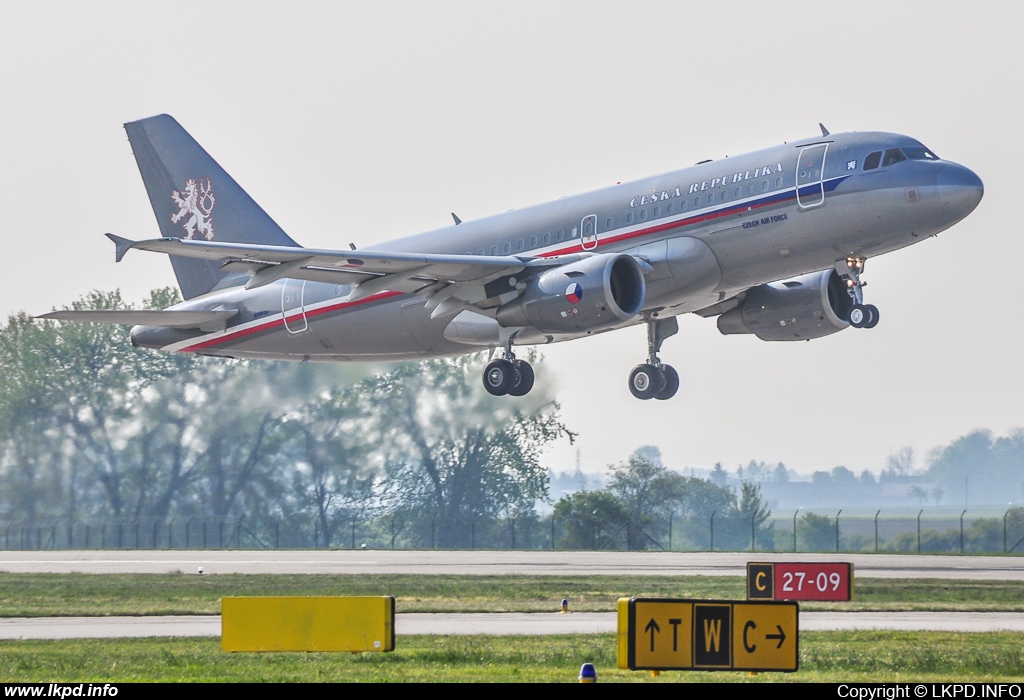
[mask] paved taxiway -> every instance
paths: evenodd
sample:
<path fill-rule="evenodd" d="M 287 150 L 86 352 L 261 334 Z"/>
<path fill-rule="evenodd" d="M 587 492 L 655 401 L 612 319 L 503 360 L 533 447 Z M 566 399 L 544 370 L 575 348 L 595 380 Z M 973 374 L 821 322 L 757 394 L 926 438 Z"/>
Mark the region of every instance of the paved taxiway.
<path fill-rule="evenodd" d="M 396 635 L 466 635 L 475 634 L 498 635 L 536 635 L 582 633 L 615 633 L 617 621 L 616 613 L 408 613 L 396 615 Z M 0 618 L 0 639 L 124 638 L 129 637 L 220 637 L 221 627 L 220 616 L 153 616 L 137 617 Z M 801 631 L 871 629 L 973 632 L 1005 631 L 1024 632 L 1024 613 L 824 612 L 802 612 L 798 618 Z"/>
<path fill-rule="evenodd" d="M 196 573 L 201 566 L 206 574 L 242 573 L 343 574 L 422 574 L 568 576 L 606 575 L 657 576 L 745 576 L 745 564 L 750 561 L 853 561 L 857 578 L 937 578 L 983 580 L 1024 580 L 1024 558 L 991 556 L 824 554 L 635 552 L 582 552 L 506 550 L 272 550 L 121 550 L 115 551 L 75 550 L 69 551 L 0 551 L 0 572 L 69 573 Z"/>

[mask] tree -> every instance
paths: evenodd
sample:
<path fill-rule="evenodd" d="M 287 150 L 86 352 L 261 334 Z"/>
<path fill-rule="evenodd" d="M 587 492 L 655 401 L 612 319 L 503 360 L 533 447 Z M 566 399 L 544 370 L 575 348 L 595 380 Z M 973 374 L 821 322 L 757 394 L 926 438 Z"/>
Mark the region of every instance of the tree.
<path fill-rule="evenodd" d="M 379 509 L 379 499 L 374 485 L 380 470 L 374 462 L 374 453 L 382 443 L 383 424 L 374 417 L 371 394 L 373 381 L 367 380 L 352 385 L 336 388 L 303 405 L 283 419 L 283 430 L 289 436 L 290 450 L 296 459 L 292 474 L 292 490 L 300 513 L 314 511 L 323 544 L 329 547 L 335 541 L 338 530 L 354 519 L 365 520 Z M 289 512 L 286 516 L 295 519 Z"/>
<path fill-rule="evenodd" d="M 628 509 L 620 499 L 606 489 L 598 491 L 583 491 L 563 496 L 555 505 L 553 514 L 556 524 L 560 529 L 559 547 L 566 549 L 588 549 L 617 548 L 625 544 L 625 534 L 622 530 L 628 519 Z"/>
<path fill-rule="evenodd" d="M 915 451 L 910 445 L 902 448 L 894 454 L 889 455 L 886 461 L 886 470 L 892 475 L 898 477 L 903 477 L 911 475 L 914 471 L 915 467 L 916 455 Z"/>
<path fill-rule="evenodd" d="M 535 503 L 548 497 L 548 475 L 539 460 L 542 450 L 554 440 L 574 436 L 560 420 L 557 404 L 547 399 L 542 390 L 516 400 L 492 397 L 484 391 L 478 379 L 484 363 L 481 355 L 406 364 L 374 380 L 372 398 L 385 430 L 386 487 L 392 495 L 390 508 L 418 512 L 421 519 L 437 518 L 437 543 L 442 547 L 468 546 L 478 518 L 514 517 L 533 510 Z"/>
<path fill-rule="evenodd" d="M 772 513 L 763 501 L 761 496 L 760 485 L 749 482 L 743 482 L 738 504 L 730 517 L 737 546 L 743 548 L 750 545 L 753 531 L 755 543 L 760 542 L 762 547 L 774 547 L 773 524 L 763 526 Z"/>
<path fill-rule="evenodd" d="M 834 549 L 835 543 L 835 524 L 833 519 L 824 515 L 819 515 L 812 512 L 806 512 L 799 520 L 797 538 L 799 549 L 803 551 L 825 551 Z"/>
<path fill-rule="evenodd" d="M 705 548 L 710 546 L 710 521 L 713 514 L 720 518 L 717 522 L 726 523 L 735 503 L 735 494 L 732 489 L 708 480 L 691 477 L 685 479 L 682 485 L 680 494 L 672 504 L 673 509 L 678 517 L 676 531 L 680 533 L 681 541 L 687 541 L 692 548 Z"/>
<path fill-rule="evenodd" d="M 651 452 L 642 448 L 633 452 L 626 462 L 609 466 L 609 477 L 608 490 L 618 498 L 628 508 L 631 522 L 638 531 L 627 547 L 644 549 L 652 545 L 659 545 L 659 539 L 667 528 L 667 519 L 673 505 L 684 493 L 685 477 L 650 459 Z"/>

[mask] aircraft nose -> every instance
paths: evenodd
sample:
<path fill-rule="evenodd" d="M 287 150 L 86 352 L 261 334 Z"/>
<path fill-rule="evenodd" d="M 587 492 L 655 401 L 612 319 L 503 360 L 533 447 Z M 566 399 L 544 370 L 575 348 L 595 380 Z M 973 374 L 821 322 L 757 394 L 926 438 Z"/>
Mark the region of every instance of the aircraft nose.
<path fill-rule="evenodd" d="M 938 178 L 937 182 L 943 205 L 950 208 L 957 220 L 961 219 L 971 213 L 978 205 L 983 197 L 984 186 L 980 178 L 971 170 L 963 166 L 952 163 L 948 163 Z"/>

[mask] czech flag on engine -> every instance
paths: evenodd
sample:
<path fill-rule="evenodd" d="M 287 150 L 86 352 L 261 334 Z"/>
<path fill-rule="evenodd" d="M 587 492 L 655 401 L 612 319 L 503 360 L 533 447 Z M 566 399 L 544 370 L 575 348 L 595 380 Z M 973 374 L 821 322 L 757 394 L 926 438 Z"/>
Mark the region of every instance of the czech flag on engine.
<path fill-rule="evenodd" d="M 582 286 L 579 283 L 573 282 L 566 288 L 565 297 L 570 303 L 575 304 L 581 301 L 583 292 Z"/>

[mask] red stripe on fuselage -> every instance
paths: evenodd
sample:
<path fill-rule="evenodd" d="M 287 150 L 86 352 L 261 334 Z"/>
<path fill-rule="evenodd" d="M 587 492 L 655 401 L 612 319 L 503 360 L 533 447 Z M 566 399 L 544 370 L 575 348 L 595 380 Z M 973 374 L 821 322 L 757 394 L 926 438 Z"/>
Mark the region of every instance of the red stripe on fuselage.
<path fill-rule="evenodd" d="M 624 234 L 610 236 L 598 239 L 597 245 L 593 250 L 600 246 L 650 235 L 673 229 L 686 227 L 745 211 L 749 211 L 775 205 L 795 198 L 795 191 L 783 197 L 778 193 L 774 194 L 768 201 L 752 204 L 736 206 L 687 219 L 678 220 Z M 575 252 L 584 252 L 582 243 L 566 248 L 541 254 L 539 257 L 554 257 Z"/>
<path fill-rule="evenodd" d="M 785 195 L 778 193 L 768 196 L 767 201 L 746 205 L 740 205 L 701 215 L 657 225 L 624 234 L 600 238 L 593 250 L 600 246 L 646 236 L 677 228 L 682 228 L 710 221 L 744 211 L 750 211 L 777 204 L 793 199 L 797 195 L 794 191 Z M 275 328 L 284 325 L 284 317 L 278 317 L 260 325 L 244 329 L 181 349 L 180 352 L 193 352 Z M 403 292 L 385 291 L 355 302 L 341 302 L 304 312 L 307 318 L 350 308 L 370 302 L 407 294 Z M 537 257 L 549 258 L 576 252 L 583 252 L 582 243 L 558 250 L 543 253 Z M 295 318 L 302 314 L 295 314 L 290 318 Z"/>
<path fill-rule="evenodd" d="M 274 318 L 263 324 L 243 329 L 181 349 L 181 352 L 193 352 L 268 330 L 284 325 L 284 316 Z M 391 291 L 385 291 L 354 302 L 341 302 L 305 311 L 306 318 L 316 316 L 365 304 L 370 302 L 404 294 L 403 292 Z M 293 314 L 289 320 L 299 317 L 302 313 Z"/>

